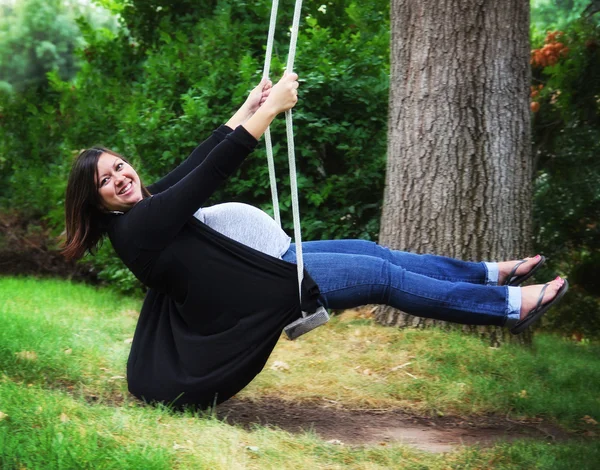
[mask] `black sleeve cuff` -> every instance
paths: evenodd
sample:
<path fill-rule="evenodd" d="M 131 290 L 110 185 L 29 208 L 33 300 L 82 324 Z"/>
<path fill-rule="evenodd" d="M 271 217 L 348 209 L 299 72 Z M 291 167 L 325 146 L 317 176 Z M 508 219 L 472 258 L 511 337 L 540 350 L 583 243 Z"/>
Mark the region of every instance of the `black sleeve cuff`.
<path fill-rule="evenodd" d="M 249 150 L 254 150 L 259 141 L 253 136 L 242 126 L 238 126 L 234 131 L 227 136 L 227 138 L 240 145 L 241 145 Z"/>
<path fill-rule="evenodd" d="M 229 134 L 234 131 L 231 128 L 225 125 L 220 125 L 214 132 L 214 133 L 219 139 L 219 141 L 222 141 Z"/>

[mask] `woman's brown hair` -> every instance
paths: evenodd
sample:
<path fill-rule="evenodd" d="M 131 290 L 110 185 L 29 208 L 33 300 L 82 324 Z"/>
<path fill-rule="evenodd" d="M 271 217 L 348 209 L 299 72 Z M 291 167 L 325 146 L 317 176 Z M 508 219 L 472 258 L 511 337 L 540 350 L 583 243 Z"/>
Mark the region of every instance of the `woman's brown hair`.
<path fill-rule="evenodd" d="M 98 160 L 103 153 L 114 155 L 128 163 L 126 159 L 117 153 L 103 147 L 93 147 L 80 153 L 72 166 L 66 190 L 65 205 L 66 239 L 61 253 L 69 260 L 75 260 L 81 258 L 87 251 L 93 254 L 100 243 L 105 231 L 101 221 L 107 214 L 101 210 L 102 202 L 98 192 L 96 177 Z M 150 195 L 149 191 L 141 184 L 142 193 L 145 198 Z"/>

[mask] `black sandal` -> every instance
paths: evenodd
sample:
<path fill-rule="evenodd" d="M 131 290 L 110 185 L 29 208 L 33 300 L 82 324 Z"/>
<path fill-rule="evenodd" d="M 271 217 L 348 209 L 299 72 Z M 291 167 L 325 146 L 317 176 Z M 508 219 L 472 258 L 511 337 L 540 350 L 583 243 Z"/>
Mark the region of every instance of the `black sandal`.
<path fill-rule="evenodd" d="M 553 299 L 542 305 L 544 294 L 549 284 L 550 283 L 545 284 L 540 294 L 536 307 L 531 310 L 523 319 L 518 321 L 510 330 L 512 334 L 516 335 L 521 333 L 535 322 L 539 320 L 546 311 L 562 298 L 568 289 L 568 281 L 564 279 L 564 283 L 560 288 Z"/>
<path fill-rule="evenodd" d="M 518 286 L 528 279 L 545 263 L 546 259 L 543 255 L 540 255 L 540 259 L 536 265 L 534 265 L 530 271 L 520 276 L 516 276 L 516 272 L 519 267 L 526 262 L 530 260 L 524 259 L 517 263 L 506 278 L 503 285 L 512 286 Z"/>

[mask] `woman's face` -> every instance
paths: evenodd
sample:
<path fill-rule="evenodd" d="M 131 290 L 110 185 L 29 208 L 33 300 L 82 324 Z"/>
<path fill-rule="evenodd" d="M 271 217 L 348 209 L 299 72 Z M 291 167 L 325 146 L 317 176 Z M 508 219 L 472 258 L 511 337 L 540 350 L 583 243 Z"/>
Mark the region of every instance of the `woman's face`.
<path fill-rule="evenodd" d="M 106 210 L 127 212 L 130 209 L 143 198 L 140 179 L 137 173 L 127 162 L 116 156 L 106 153 L 102 153 L 98 159 L 96 181 L 99 195 L 102 201 L 102 205 Z"/>

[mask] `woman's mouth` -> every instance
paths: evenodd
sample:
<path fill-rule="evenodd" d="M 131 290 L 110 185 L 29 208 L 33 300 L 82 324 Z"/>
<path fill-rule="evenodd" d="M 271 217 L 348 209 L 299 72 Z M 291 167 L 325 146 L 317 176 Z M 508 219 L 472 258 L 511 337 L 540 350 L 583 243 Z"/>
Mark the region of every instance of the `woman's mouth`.
<path fill-rule="evenodd" d="M 130 181 L 119 193 L 119 195 L 124 195 L 129 192 L 132 188 L 132 182 Z"/>

